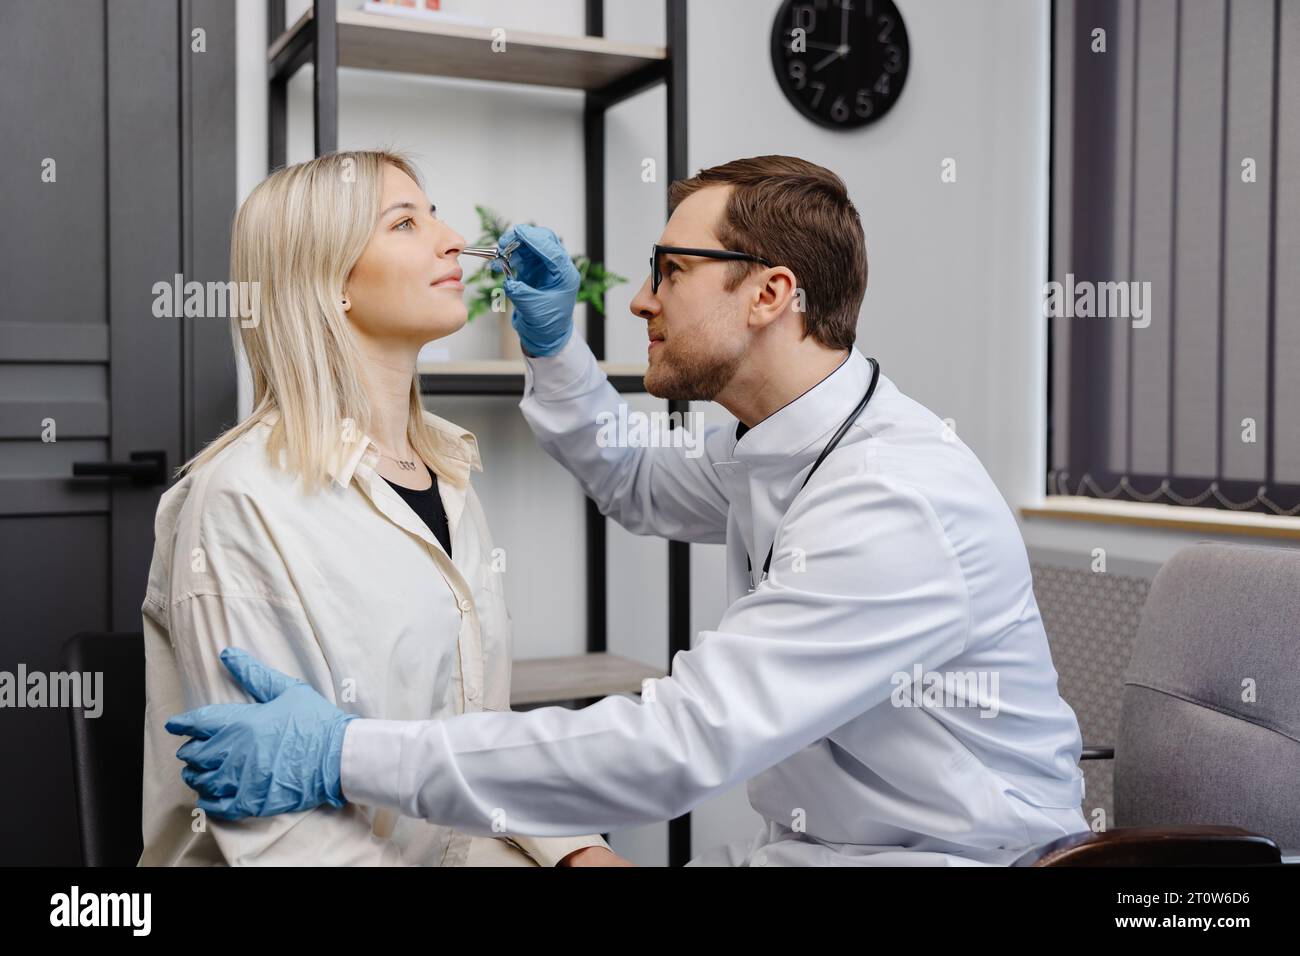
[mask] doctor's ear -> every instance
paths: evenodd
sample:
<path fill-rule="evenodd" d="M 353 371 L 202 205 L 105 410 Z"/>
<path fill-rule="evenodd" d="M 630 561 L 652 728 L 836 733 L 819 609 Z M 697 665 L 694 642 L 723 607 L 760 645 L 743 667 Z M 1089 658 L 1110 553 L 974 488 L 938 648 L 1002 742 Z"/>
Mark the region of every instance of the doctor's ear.
<path fill-rule="evenodd" d="M 765 325 L 773 321 L 790 309 L 800 312 L 804 311 L 804 291 L 798 287 L 795 275 L 788 267 L 776 266 L 765 269 L 756 292 L 752 308 L 758 324 Z"/>

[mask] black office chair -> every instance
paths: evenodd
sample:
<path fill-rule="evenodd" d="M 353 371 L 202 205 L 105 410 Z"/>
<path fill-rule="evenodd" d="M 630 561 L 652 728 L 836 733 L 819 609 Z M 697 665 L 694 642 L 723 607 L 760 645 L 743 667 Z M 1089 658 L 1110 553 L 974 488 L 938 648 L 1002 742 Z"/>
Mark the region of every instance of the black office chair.
<path fill-rule="evenodd" d="M 70 672 L 99 672 L 103 674 L 103 710 L 97 718 L 87 718 L 82 708 L 69 708 L 69 714 L 77 814 L 84 866 L 136 866 L 142 851 L 142 795 L 145 694 L 145 659 L 143 633 L 82 633 L 71 638 L 62 649 L 63 667 Z"/>

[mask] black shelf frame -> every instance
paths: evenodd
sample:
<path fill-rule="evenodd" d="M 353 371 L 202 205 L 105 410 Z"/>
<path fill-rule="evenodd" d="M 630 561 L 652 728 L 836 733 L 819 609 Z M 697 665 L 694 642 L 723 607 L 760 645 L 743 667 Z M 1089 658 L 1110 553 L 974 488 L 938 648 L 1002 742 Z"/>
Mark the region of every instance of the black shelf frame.
<path fill-rule="evenodd" d="M 596 91 L 585 92 L 583 110 L 585 213 L 588 257 L 604 262 L 606 230 L 605 199 L 605 119 L 608 109 L 662 82 L 666 86 L 666 184 L 688 177 L 686 0 L 664 0 L 666 57 Z M 277 169 L 287 164 L 287 81 L 308 62 L 313 65 L 314 154 L 319 155 L 337 150 L 339 101 L 337 0 L 314 0 L 312 18 L 268 61 L 268 169 Z M 587 616 L 587 653 L 607 652 L 607 520 L 589 497 L 585 504 Z M 669 540 L 667 601 L 669 670 L 676 652 L 690 649 L 690 543 Z M 421 375 L 421 389 L 427 394 L 488 395 L 522 395 L 523 375 L 440 373 Z M 668 866 L 682 866 L 691 856 L 691 822 L 689 812 L 668 822 Z M 605 358 L 605 316 L 588 305 L 586 339 L 598 361 Z M 286 29 L 284 0 L 268 0 L 268 52 Z M 604 0 L 585 0 L 585 34 L 596 37 L 604 36 Z M 620 393 L 643 392 L 642 379 L 632 375 L 612 375 L 609 380 Z M 670 400 L 667 406 L 685 421 L 690 402 Z"/>

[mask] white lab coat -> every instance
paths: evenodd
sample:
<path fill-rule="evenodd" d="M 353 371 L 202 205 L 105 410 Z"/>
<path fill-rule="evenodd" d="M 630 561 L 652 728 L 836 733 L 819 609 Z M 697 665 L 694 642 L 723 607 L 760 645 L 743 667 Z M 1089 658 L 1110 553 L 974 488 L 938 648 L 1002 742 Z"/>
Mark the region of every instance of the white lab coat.
<path fill-rule="evenodd" d="M 612 697 L 578 711 L 553 707 L 522 713 L 483 713 L 425 722 L 354 720 L 345 738 L 341 777 L 346 797 L 488 835 L 495 821 L 513 832 L 554 835 L 611 830 L 672 818 L 742 781 L 765 826 L 752 840 L 706 853 L 692 863 L 733 865 L 904 864 L 1004 864 L 1036 844 L 1088 828 L 1082 813 L 1081 737 L 1074 713 L 1060 696 L 1022 539 L 1008 507 L 974 454 L 934 414 L 902 394 L 883 373 L 870 404 L 800 494 L 800 484 L 826 442 L 866 391 L 872 365 L 856 348 L 832 375 L 737 438 L 734 426 L 710 428 L 698 458 L 674 447 L 610 447 L 596 439 L 600 412 L 616 413 L 621 400 L 577 333 L 556 356 L 528 359 L 522 411 L 547 451 L 571 471 L 604 512 L 635 533 L 726 545 L 729 608 L 642 698 Z M 775 538 L 770 577 L 749 594 L 746 554 L 758 570 Z"/>

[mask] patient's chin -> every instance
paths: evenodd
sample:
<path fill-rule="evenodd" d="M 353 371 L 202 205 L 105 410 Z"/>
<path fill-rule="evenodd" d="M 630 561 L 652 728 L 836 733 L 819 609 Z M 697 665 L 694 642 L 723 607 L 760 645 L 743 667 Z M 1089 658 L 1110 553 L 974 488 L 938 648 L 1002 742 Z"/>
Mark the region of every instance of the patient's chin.
<path fill-rule="evenodd" d="M 426 341 L 436 340 L 450 335 L 458 331 L 466 325 L 468 320 L 468 311 L 462 302 L 457 307 L 441 310 L 430 318 L 421 328 L 421 333 L 427 335 Z"/>

